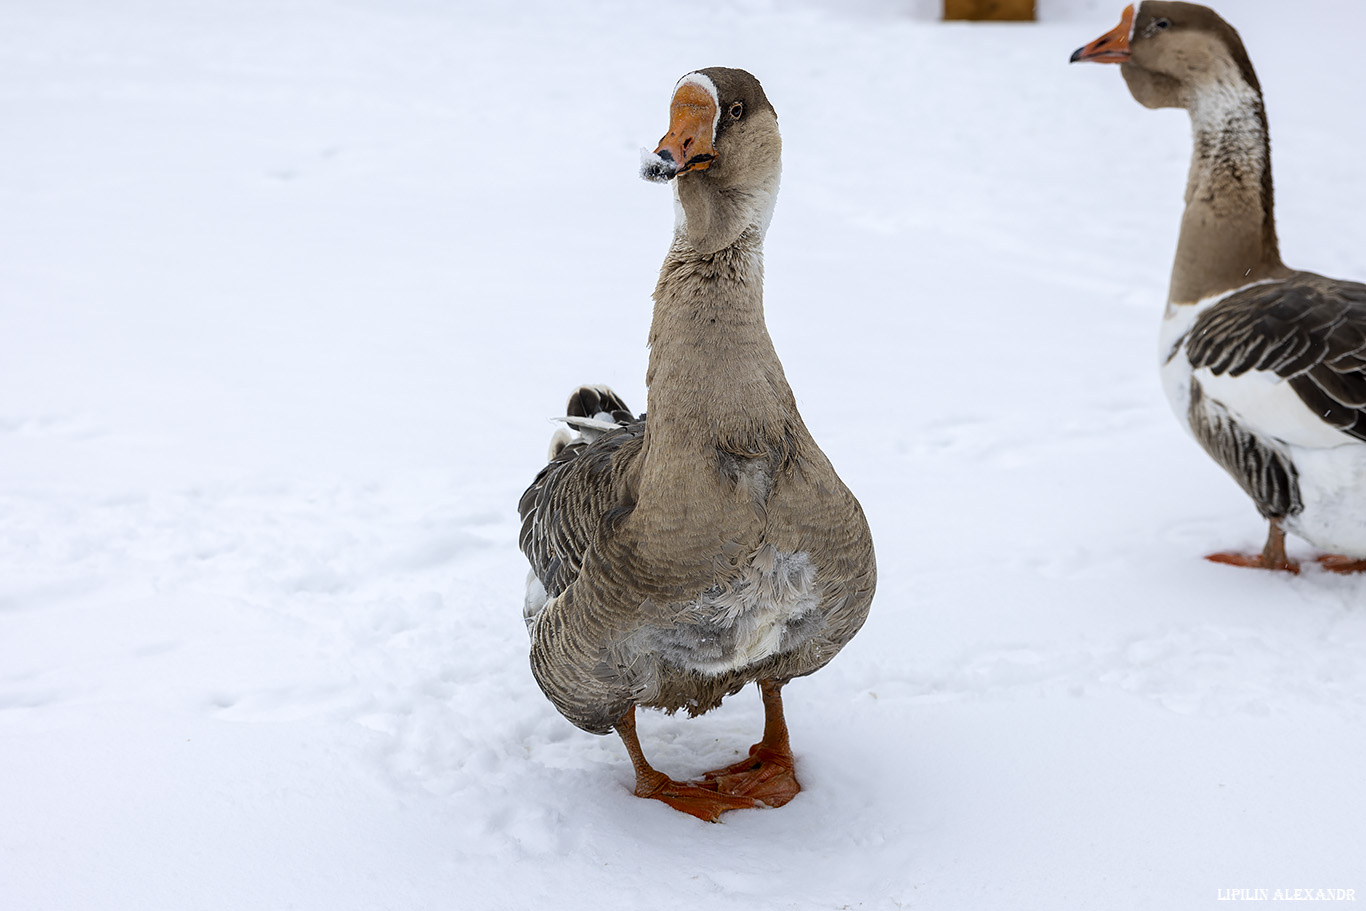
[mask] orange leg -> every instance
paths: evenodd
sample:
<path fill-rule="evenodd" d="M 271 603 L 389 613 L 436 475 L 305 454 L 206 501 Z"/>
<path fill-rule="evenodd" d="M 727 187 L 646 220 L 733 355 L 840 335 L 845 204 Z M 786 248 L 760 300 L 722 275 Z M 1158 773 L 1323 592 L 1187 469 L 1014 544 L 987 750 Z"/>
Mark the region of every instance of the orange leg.
<path fill-rule="evenodd" d="M 755 799 L 767 807 L 779 807 L 793 799 L 801 791 L 795 775 L 795 763 L 784 718 L 780 691 L 783 684 L 769 680 L 758 681 L 765 710 L 765 725 L 762 740 L 751 747 L 747 758 L 730 766 L 707 773 L 704 777 L 723 793 Z"/>
<path fill-rule="evenodd" d="M 1207 555 L 1206 559 L 1215 562 L 1238 566 L 1283 571 L 1298 575 L 1299 569 L 1298 563 L 1288 558 L 1285 551 L 1285 532 L 1281 529 L 1279 520 L 1272 518 L 1269 522 L 1269 533 L 1262 552 L 1258 555 L 1224 552 Z"/>
<path fill-rule="evenodd" d="M 724 811 L 756 807 L 760 804 L 753 798 L 721 793 L 714 782 L 677 782 L 652 767 L 645 758 L 637 736 L 634 717 L 635 711 L 633 706 L 614 727 L 624 743 L 634 766 L 636 777 L 635 796 L 660 800 L 677 810 L 711 822 L 717 822 Z"/>

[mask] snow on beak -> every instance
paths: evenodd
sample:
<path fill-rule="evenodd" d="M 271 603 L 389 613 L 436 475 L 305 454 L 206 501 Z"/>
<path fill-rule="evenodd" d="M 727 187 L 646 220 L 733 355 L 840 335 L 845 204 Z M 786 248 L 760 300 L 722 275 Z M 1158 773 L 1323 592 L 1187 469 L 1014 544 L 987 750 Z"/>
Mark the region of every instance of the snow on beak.
<path fill-rule="evenodd" d="M 1078 49 L 1071 55 L 1070 62 L 1124 63 L 1131 58 L 1130 38 L 1132 34 L 1135 11 L 1132 4 L 1124 9 L 1120 23 L 1113 29 L 1086 45 Z"/>

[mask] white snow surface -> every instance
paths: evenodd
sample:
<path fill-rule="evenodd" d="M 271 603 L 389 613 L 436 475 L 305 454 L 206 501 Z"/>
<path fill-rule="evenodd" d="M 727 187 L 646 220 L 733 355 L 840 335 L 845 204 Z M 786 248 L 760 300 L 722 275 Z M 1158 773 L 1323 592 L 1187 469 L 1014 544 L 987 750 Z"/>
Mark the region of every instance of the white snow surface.
<path fill-rule="evenodd" d="M 1191 146 L 1185 113 L 1141 109 L 1113 66 L 1067 65 L 1068 54 L 1116 24 L 1123 0 L 1044 1 L 1036 25 L 940 25 L 926 1 L 561 2 L 55 0 L 6 6 L 0 24 L 0 726 L 0 908 L 17 909 L 1157 909 L 1209 908 L 1225 888 L 1347 888 L 1366 899 L 1366 580 L 1308 569 L 1296 578 L 1209 564 L 1202 553 L 1260 546 L 1265 528 L 1244 496 L 1179 428 L 1164 403 L 1154 354 Z M 768 323 L 808 425 L 865 507 L 879 548 L 880 587 L 864 632 L 827 668 L 784 691 L 804 791 L 784 809 L 732 812 L 715 826 L 631 795 L 632 769 L 618 740 L 577 731 L 541 695 L 528 671 L 516 505 L 574 385 L 605 381 L 642 409 L 651 290 L 672 233 L 672 193 L 638 180 L 638 149 L 661 136 L 678 76 L 711 64 L 744 67 L 760 77 L 784 128 L 784 181 L 766 253 Z M 1332 276 L 1366 278 L 1365 118 L 1366 59 L 1358 51 L 1366 7 L 1337 1 L 1227 3 L 1265 85 L 1286 261 Z M 749 690 L 700 720 L 645 714 L 641 738 L 655 765 L 680 778 L 735 760 L 761 733 L 760 699 Z"/>

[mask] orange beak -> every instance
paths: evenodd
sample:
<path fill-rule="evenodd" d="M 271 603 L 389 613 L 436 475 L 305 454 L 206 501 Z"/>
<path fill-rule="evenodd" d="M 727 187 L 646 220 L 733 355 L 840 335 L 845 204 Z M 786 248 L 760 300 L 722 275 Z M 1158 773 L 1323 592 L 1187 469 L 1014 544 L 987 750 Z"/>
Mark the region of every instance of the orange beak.
<path fill-rule="evenodd" d="M 1070 58 L 1070 62 L 1125 63 L 1131 58 L 1130 37 L 1133 28 L 1134 6 L 1130 5 L 1124 9 L 1120 23 L 1115 28 L 1088 44 L 1076 50 Z"/>
<path fill-rule="evenodd" d="M 654 154 L 675 166 L 674 176 L 693 170 L 705 170 L 717 156 L 713 147 L 713 136 L 717 115 L 717 106 L 710 93 L 700 85 L 690 82 L 679 87 L 672 101 L 669 131 L 661 140 Z"/>

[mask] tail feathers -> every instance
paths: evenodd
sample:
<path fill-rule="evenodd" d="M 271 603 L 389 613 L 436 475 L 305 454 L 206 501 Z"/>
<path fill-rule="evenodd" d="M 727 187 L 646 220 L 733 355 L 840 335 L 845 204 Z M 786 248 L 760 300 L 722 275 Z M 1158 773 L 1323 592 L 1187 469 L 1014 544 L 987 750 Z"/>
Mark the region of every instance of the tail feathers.
<path fill-rule="evenodd" d="M 555 431 L 550 442 L 548 453 L 548 461 L 554 461 L 560 454 L 566 446 L 573 442 L 575 438 L 574 434 L 566 427 L 558 427 Z"/>
<path fill-rule="evenodd" d="M 615 392 L 605 385 L 584 385 L 575 390 L 570 396 L 566 409 L 566 415 L 572 417 L 591 418 L 616 424 L 630 423 L 636 419 L 625 403 Z"/>
<path fill-rule="evenodd" d="M 549 455 L 552 461 L 569 445 L 576 442 L 592 443 L 608 431 L 643 419 L 634 415 L 620 397 L 606 385 L 584 385 L 576 389 L 571 395 L 567 404 L 565 416 L 557 419 L 568 425 L 576 434 L 563 427 L 557 429 L 551 440 Z"/>

